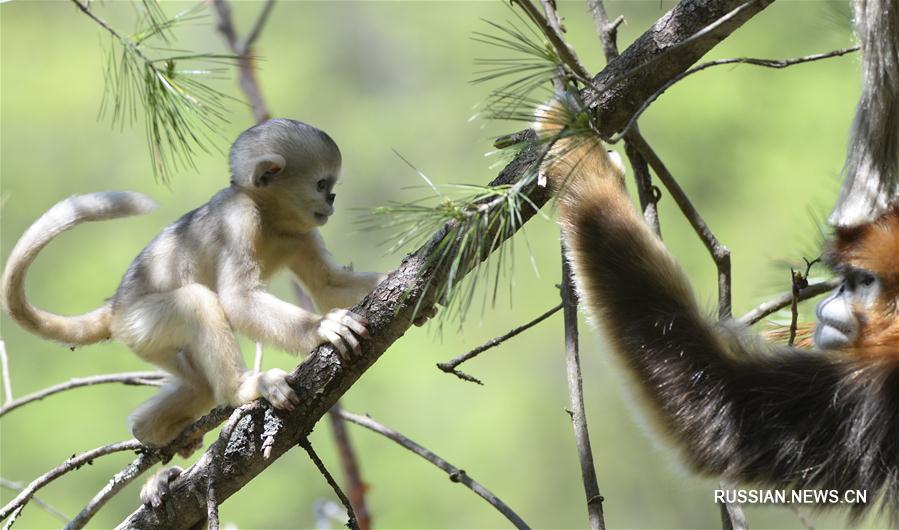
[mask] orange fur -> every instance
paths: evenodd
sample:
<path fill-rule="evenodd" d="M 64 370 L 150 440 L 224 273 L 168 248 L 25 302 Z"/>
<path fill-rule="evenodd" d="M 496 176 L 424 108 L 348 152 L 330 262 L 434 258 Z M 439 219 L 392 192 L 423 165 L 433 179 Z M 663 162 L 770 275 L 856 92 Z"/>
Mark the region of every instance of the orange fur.
<path fill-rule="evenodd" d="M 837 230 L 835 240 L 826 254 L 830 263 L 870 271 L 882 281 L 883 292 L 880 298 L 869 311 L 858 310 L 857 315 L 862 326 L 858 340 L 846 350 L 853 355 L 868 358 L 886 358 L 899 359 L 899 285 L 899 205 L 897 205 L 873 223 L 854 228 Z"/>

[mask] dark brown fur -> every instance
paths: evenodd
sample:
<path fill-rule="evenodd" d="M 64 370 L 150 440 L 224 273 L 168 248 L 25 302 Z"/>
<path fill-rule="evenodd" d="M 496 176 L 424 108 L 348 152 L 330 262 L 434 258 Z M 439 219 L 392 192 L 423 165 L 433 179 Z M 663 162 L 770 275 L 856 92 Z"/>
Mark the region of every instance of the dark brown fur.
<path fill-rule="evenodd" d="M 850 490 L 867 490 L 870 504 L 851 507 L 856 516 L 880 499 L 896 525 L 899 521 L 899 354 L 872 359 L 833 352 L 811 351 L 773 346 L 709 322 L 698 305 L 683 269 L 635 211 L 621 184 L 621 172 L 611 163 L 599 140 L 561 140 L 553 151 L 565 154 L 544 166 L 551 185 L 561 188 L 559 214 L 579 292 L 588 312 L 604 332 L 617 356 L 623 361 L 665 433 L 681 448 L 683 455 L 696 471 L 733 481 L 783 488 Z M 864 236 L 859 244 L 875 255 L 880 247 Z M 885 346 L 895 353 L 899 342 L 894 341 Z"/>

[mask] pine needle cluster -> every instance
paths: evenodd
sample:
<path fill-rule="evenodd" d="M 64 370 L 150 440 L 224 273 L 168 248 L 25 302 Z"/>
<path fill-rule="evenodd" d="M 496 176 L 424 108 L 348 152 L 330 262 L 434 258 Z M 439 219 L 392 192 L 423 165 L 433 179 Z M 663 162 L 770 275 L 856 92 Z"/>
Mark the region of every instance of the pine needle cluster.
<path fill-rule="evenodd" d="M 78 0 L 73 0 L 83 12 L 99 24 L 109 35 L 104 71 L 105 89 L 99 117 L 109 117 L 113 124 L 121 128 L 143 122 L 155 177 L 167 182 L 173 173 L 184 168 L 195 168 L 193 159 L 198 151 L 208 152 L 219 144 L 221 127 L 227 123 L 228 101 L 240 101 L 209 85 L 209 81 L 228 78 L 228 70 L 239 58 L 233 54 L 200 53 L 174 48 L 175 30 L 208 17 L 205 3 L 199 3 L 172 16 L 167 16 L 156 0 L 140 0 L 137 27 L 132 34 L 126 35 L 114 29 Z"/>
<path fill-rule="evenodd" d="M 372 227 L 393 229 L 394 233 L 388 241 L 391 252 L 424 244 L 440 229 L 448 227 L 429 254 L 429 269 L 449 270 L 447 274 L 428 276 L 424 287 L 444 306 L 442 323 L 447 319 L 456 321 L 460 328 L 473 304 L 480 296 L 483 310 L 496 302 L 501 287 L 511 284 L 514 273 L 514 240 L 511 236 L 523 226 L 522 212 L 526 208 L 538 209 L 526 194 L 539 180 L 538 169 L 557 138 L 537 138 L 533 135 L 516 135 L 513 141 L 498 142 L 502 156 L 513 156 L 527 149 L 541 149 L 538 161 L 514 184 L 499 186 L 457 185 L 442 188 L 455 193 L 445 193 L 419 172 L 433 194 L 423 199 L 376 208 L 361 222 Z M 477 60 L 476 83 L 496 82 L 499 86 L 486 97 L 481 115 L 488 119 L 533 123 L 538 106 L 554 96 L 553 79 L 566 82 L 564 111 L 543 115 L 539 118 L 559 122 L 560 136 L 576 136 L 595 133 L 593 117 L 577 96 L 577 88 L 570 83 L 578 77 L 569 70 L 553 47 L 531 23 L 516 15 L 517 20 L 501 24 L 485 21 L 489 30 L 475 33 L 473 38 L 489 47 L 497 56 Z M 481 294 L 477 288 L 484 285 Z"/>

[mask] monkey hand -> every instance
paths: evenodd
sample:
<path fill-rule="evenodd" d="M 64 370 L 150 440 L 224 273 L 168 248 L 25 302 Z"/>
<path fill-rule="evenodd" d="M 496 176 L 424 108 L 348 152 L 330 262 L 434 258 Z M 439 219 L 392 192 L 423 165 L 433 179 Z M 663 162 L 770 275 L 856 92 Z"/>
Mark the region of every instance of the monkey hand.
<path fill-rule="evenodd" d="M 330 343 L 344 359 L 348 358 L 350 350 L 357 354 L 361 352 L 360 343 L 356 335 L 366 339 L 370 337 L 367 327 L 368 321 L 363 317 L 344 309 L 335 309 L 324 315 L 318 323 L 317 333 L 321 343 Z"/>
<path fill-rule="evenodd" d="M 171 482 L 178 478 L 183 471 L 181 467 L 173 466 L 173 467 L 161 469 L 147 480 L 141 489 L 140 494 L 140 499 L 142 503 L 156 509 L 161 506 L 165 496 L 169 493 Z"/>
<path fill-rule="evenodd" d="M 274 368 L 258 374 L 256 381 L 256 389 L 259 395 L 267 400 L 275 408 L 280 409 L 293 410 L 295 406 L 300 404 L 300 398 L 287 382 L 287 378 L 288 374 L 283 370 L 278 368 Z"/>

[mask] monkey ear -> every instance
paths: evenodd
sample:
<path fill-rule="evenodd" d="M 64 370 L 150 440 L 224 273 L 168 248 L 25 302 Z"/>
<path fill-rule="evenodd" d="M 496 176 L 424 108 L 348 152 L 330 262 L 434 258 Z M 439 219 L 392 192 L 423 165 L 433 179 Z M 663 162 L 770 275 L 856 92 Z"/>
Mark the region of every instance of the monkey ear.
<path fill-rule="evenodd" d="M 255 187 L 264 187 L 269 185 L 275 177 L 283 171 L 286 166 L 286 161 L 283 156 L 276 154 L 268 154 L 257 158 L 255 162 L 253 171 L 252 182 Z"/>

